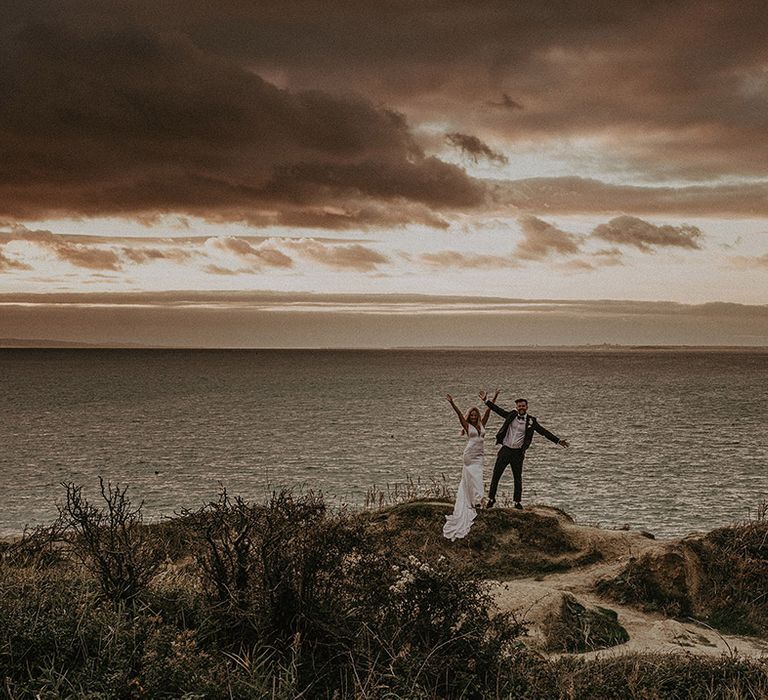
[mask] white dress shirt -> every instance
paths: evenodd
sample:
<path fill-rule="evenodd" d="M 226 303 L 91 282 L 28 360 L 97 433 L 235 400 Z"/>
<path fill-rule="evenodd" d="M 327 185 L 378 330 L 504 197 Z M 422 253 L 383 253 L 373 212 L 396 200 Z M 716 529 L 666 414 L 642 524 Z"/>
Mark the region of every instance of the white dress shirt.
<path fill-rule="evenodd" d="M 509 426 L 502 442 L 503 445 L 513 449 L 519 448 L 523 448 L 527 418 L 527 414 L 521 417 L 519 414 L 516 414 Z"/>

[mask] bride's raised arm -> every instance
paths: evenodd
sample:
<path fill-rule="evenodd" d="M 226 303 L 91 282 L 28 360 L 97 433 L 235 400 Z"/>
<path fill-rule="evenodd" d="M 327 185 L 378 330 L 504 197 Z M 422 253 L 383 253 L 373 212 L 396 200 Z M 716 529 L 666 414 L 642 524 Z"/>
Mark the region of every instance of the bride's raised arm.
<path fill-rule="evenodd" d="M 466 420 L 460 410 L 456 405 L 451 395 L 447 393 L 446 398 L 456 413 L 459 419 L 463 429 L 466 433 L 468 430 L 468 425 Z"/>

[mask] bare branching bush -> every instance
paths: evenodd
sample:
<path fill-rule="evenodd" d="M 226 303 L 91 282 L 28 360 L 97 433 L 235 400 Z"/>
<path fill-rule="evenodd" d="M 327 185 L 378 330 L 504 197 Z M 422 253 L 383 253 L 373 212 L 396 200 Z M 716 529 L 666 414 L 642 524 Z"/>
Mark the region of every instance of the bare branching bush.
<path fill-rule="evenodd" d="M 344 511 L 330 515 L 321 496 L 312 492 L 295 498 L 288 490 L 273 495 L 260 514 L 256 575 L 255 602 L 262 627 L 262 636 L 282 648 L 299 634 L 311 645 L 333 646 L 336 639 L 347 635 L 345 613 L 350 604 L 348 574 L 371 556 L 371 550 L 366 547 L 367 539 L 361 524 L 353 522 Z"/>
<path fill-rule="evenodd" d="M 63 561 L 64 557 L 64 545 L 67 541 L 63 526 L 57 522 L 49 526 L 40 526 L 30 529 L 26 529 L 18 540 L 7 543 L 0 543 L 0 563 L 7 564 L 17 567 L 49 567 Z"/>
<path fill-rule="evenodd" d="M 218 499 L 193 513 L 187 511 L 182 514 L 187 521 L 199 525 L 189 533 L 197 542 L 197 559 L 202 575 L 203 585 L 211 601 L 232 616 L 237 634 L 242 636 L 248 627 L 251 636 L 281 650 L 289 649 L 298 633 L 309 643 L 316 635 L 311 631 L 323 626 L 316 617 L 334 608 L 344 583 L 344 568 L 351 554 L 358 550 L 363 539 L 362 527 L 352 527 L 348 518 L 340 513 L 327 518 L 327 508 L 321 496 L 312 493 L 296 497 L 286 490 L 273 494 L 266 504 L 255 506 L 237 498 L 231 499 L 223 489 Z"/>
<path fill-rule="evenodd" d="M 161 563 L 160 548 L 143 521 L 142 510 L 143 502 L 134 507 L 127 495 L 127 489 L 107 483 L 100 476 L 99 481 L 102 504 L 97 505 L 86 499 L 82 492 L 82 487 L 71 483 L 63 483 L 66 490 L 66 502 L 58 507 L 59 513 L 58 526 L 62 532 L 71 532 L 70 544 L 73 552 L 98 581 L 103 595 L 116 602 L 131 602 L 144 590 Z"/>
<path fill-rule="evenodd" d="M 203 573 L 203 579 L 210 596 L 219 603 L 243 610 L 247 608 L 249 599 L 248 595 L 254 563 L 252 534 L 258 522 L 256 509 L 239 497 L 231 500 L 226 489 L 222 489 L 217 500 L 211 502 L 198 511 L 182 511 L 181 515 L 193 528 L 192 535 L 198 539 L 203 546 L 197 550 L 196 558 Z"/>

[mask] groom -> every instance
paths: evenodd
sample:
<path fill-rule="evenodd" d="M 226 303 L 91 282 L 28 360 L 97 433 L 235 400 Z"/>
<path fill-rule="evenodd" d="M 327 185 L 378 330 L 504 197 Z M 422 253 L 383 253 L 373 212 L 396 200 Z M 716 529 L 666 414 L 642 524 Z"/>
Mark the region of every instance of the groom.
<path fill-rule="evenodd" d="M 520 398 L 515 401 L 516 411 L 506 411 L 487 399 L 487 393 L 483 391 L 479 395 L 486 406 L 504 418 L 504 422 L 496 437 L 496 443 L 501 445 L 495 464 L 486 507 L 493 508 L 499 481 L 507 465 L 511 466 L 514 479 L 514 507 L 520 510 L 524 509 L 521 503 L 522 491 L 522 471 L 525 452 L 532 442 L 534 430 L 551 441 L 566 448 L 569 442 L 561 440 L 540 425 L 536 418 L 527 413 L 528 405 L 527 399 Z"/>

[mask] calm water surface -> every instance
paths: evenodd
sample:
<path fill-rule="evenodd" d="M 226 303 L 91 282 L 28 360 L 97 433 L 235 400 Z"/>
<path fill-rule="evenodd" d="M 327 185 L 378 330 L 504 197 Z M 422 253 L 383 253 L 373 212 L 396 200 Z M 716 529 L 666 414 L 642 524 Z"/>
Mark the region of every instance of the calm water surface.
<path fill-rule="evenodd" d="M 459 481 L 463 443 L 455 416 L 443 397 L 449 391 L 462 408 L 476 403 L 477 389 L 501 387 L 500 405 L 511 406 L 519 394 L 530 398 L 530 411 L 546 427 L 572 443 L 565 451 L 537 436 L 525 462 L 524 501 L 560 506 L 581 522 L 645 528 L 661 536 L 676 536 L 746 518 L 768 494 L 768 391 L 768 352 L 630 351 L 250 351 L 0 350 L 0 537 L 19 532 L 27 524 L 45 523 L 53 519 L 64 481 L 74 481 L 94 495 L 99 476 L 128 485 L 136 500 L 144 499 L 147 515 L 157 517 L 213 499 L 222 483 L 232 493 L 260 500 L 270 488 L 301 485 L 322 490 L 337 502 L 362 503 L 368 488 L 414 479 Z M 491 416 L 486 444 L 486 483 L 496 451 L 492 437 L 501 419 Z M 509 473 L 501 488 L 512 490 Z"/>

